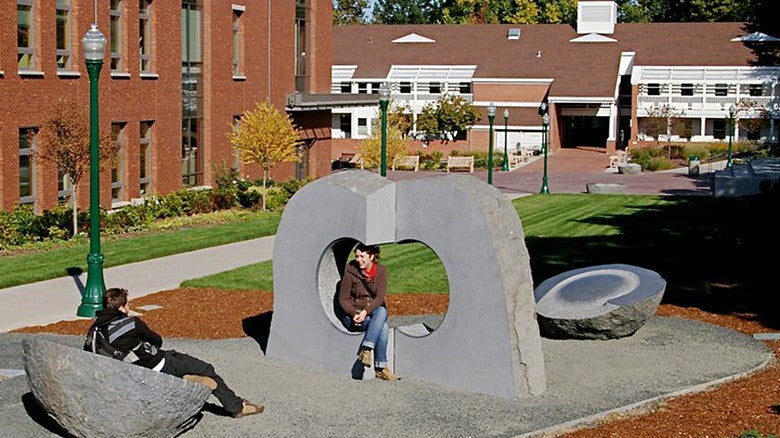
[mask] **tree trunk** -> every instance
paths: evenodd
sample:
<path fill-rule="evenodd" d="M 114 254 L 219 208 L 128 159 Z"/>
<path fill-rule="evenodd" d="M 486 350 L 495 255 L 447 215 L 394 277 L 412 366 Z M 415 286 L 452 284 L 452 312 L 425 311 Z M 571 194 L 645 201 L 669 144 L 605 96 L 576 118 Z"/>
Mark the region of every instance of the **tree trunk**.
<path fill-rule="evenodd" d="M 268 169 L 265 165 L 263 168 L 263 180 L 262 201 L 262 211 L 266 212 L 266 198 L 267 186 L 266 182 L 268 177 L 268 173 L 269 173 Z"/>
<path fill-rule="evenodd" d="M 73 236 L 75 237 L 78 232 L 78 226 L 77 203 L 77 185 L 72 183 L 73 188 L 71 197 L 72 203 L 72 216 Z"/>

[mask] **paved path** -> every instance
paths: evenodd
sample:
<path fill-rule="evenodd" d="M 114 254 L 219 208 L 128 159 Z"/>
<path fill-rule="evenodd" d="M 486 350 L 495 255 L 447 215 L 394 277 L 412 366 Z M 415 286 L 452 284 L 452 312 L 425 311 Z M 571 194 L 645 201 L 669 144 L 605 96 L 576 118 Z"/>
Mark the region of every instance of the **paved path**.
<path fill-rule="evenodd" d="M 271 259 L 273 251 L 274 236 L 271 236 L 155 259 L 104 269 L 104 279 L 107 287 L 126 287 L 134 297 L 143 296 L 151 293 L 178 288 L 182 281 L 200 277 Z M 24 285 L 0 289 L 0 332 L 6 332 L 14 329 L 31 325 L 40 325 L 65 320 L 78 318 L 75 313 L 81 301 L 81 291 L 86 281 L 86 273 L 79 276 L 65 277 Z"/>

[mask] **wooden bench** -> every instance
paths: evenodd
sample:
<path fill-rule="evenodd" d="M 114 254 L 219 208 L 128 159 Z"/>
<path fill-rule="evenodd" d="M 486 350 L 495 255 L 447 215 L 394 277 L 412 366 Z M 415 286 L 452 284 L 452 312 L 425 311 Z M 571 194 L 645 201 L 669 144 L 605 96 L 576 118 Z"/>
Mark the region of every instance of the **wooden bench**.
<path fill-rule="evenodd" d="M 529 163 L 534 154 L 534 150 L 522 148 L 517 152 L 510 155 L 508 159 L 508 166 L 510 170 L 513 170 L 520 167 L 524 163 Z"/>
<path fill-rule="evenodd" d="M 447 161 L 447 166 L 446 171 L 449 172 L 456 169 L 468 170 L 469 172 L 473 172 L 474 164 L 474 156 L 448 156 Z"/>
<path fill-rule="evenodd" d="M 419 169 L 419 155 L 405 155 L 403 156 L 396 156 L 393 161 L 391 168 L 394 172 L 396 169 L 396 167 L 403 168 L 408 168 L 416 173 Z"/>

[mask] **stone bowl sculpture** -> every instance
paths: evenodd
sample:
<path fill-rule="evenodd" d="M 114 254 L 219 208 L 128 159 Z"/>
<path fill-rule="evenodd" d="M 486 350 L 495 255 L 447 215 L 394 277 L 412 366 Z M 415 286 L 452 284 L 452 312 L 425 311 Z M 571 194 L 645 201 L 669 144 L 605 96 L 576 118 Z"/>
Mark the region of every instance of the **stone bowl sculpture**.
<path fill-rule="evenodd" d="M 24 364 L 30 388 L 38 404 L 69 434 L 79 437 L 173 437 L 190 428 L 196 423 L 195 415 L 199 413 L 211 392 L 207 387 L 142 367 L 44 340 L 31 338 L 23 341 Z"/>
<path fill-rule="evenodd" d="M 636 266 L 621 264 L 609 264 L 589 267 L 568 271 L 547 279 L 536 288 L 534 295 L 536 301 L 537 317 L 541 334 L 545 337 L 553 339 L 614 339 L 629 336 L 636 332 L 655 312 L 662 299 L 667 282 L 656 272 Z"/>

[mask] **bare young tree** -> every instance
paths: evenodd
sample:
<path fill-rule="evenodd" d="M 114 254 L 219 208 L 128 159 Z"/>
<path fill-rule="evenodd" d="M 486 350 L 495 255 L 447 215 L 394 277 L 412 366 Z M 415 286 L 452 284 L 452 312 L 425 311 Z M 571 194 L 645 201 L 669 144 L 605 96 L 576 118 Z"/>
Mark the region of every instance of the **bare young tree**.
<path fill-rule="evenodd" d="M 70 197 L 73 213 L 73 236 L 78 232 L 77 196 L 81 181 L 88 174 L 90 166 L 90 130 L 88 112 L 88 107 L 57 103 L 50 111 L 51 117 L 45 120 L 39 134 L 39 145 L 36 154 L 38 158 L 55 166 L 67 176 L 73 189 Z M 119 143 L 110 141 L 110 134 L 101 135 L 99 143 L 99 159 L 102 167 L 109 165 L 114 158 L 119 147 Z"/>

